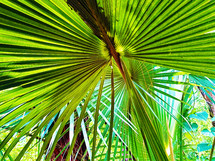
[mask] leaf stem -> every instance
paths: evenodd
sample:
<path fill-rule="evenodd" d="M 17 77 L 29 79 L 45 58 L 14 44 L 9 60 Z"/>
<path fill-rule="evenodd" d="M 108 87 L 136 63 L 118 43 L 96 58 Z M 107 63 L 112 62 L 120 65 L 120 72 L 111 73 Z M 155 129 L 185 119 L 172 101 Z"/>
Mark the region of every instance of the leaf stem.
<path fill-rule="evenodd" d="M 107 160 L 109 161 L 110 159 L 111 148 L 112 142 L 113 125 L 114 115 L 114 78 L 113 71 L 112 62 L 111 64 L 111 112 L 110 127 L 109 140 L 108 149 L 108 153 Z"/>
<path fill-rule="evenodd" d="M 214 136 L 212 148 L 211 150 L 210 157 L 209 161 L 211 161 L 213 156 L 213 154 L 215 143 L 215 138 Z"/>

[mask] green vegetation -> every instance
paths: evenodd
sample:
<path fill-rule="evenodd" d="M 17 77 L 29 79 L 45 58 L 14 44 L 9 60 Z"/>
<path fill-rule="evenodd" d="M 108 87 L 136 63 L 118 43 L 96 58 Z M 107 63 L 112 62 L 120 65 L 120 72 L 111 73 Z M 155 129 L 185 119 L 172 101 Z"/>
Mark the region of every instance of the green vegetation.
<path fill-rule="evenodd" d="M 39 0 L 35 1 L 25 0 L 16 1 L 2 0 L 0 4 L 0 126 L 0 160 L 44 160 L 48 161 L 69 160 L 136 160 L 140 161 L 149 160 L 155 161 L 178 160 L 213 160 L 212 155 L 213 140 L 215 129 L 212 125 L 215 114 L 215 34 L 215 1 L 207 0 L 200 1 L 168 0 L 57 0 Z"/>

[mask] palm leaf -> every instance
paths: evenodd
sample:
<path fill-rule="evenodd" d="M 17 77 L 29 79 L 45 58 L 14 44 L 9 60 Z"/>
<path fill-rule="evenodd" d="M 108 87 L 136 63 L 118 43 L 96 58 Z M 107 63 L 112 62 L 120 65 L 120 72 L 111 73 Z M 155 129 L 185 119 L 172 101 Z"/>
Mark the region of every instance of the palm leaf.
<path fill-rule="evenodd" d="M 42 144 L 37 160 L 50 159 L 59 139 L 64 136 L 63 130 L 76 110 L 80 118 L 77 122 L 71 121 L 69 131 L 74 137 L 70 139 L 70 149 L 66 160 L 69 160 L 77 134 L 81 131 L 85 137 L 83 143 L 88 145 L 87 153 L 91 154 L 92 149 L 92 159 L 99 158 L 104 160 L 129 158 L 159 160 L 168 160 L 167 149 L 169 143 L 167 139 L 170 135 L 167 129 L 174 130 L 177 122 L 181 124 L 183 114 L 178 110 L 180 103 L 189 106 L 189 102 L 180 95 L 186 96 L 187 92 L 182 86 L 196 84 L 212 88 L 211 84 L 205 81 L 199 84 L 196 80 L 193 84 L 181 79 L 181 75 L 192 74 L 214 78 L 215 72 L 214 35 L 211 31 L 215 30 L 214 24 L 215 2 L 207 0 L 203 1 L 196 1 L 124 0 L 109 0 L 105 1 L 95 0 L 66 1 L 62 0 L 34 1 L 25 0 L 15 1 L 1 0 L 0 5 L 0 43 L 1 47 L 0 54 L 0 114 L 1 118 L 0 127 L 10 131 L 7 137 L 1 140 L 0 149 L 2 160 L 10 156 L 11 152 L 23 136 L 31 136 L 19 154 L 17 154 L 16 160 L 20 160 L 25 153 L 40 135 Z M 89 122 L 94 122 L 95 126 L 90 126 L 88 132 L 84 126 L 83 117 L 89 115 Z M 98 89 L 100 79 L 103 74 L 104 88 Z M 81 108 L 78 106 L 83 99 L 87 99 L 86 105 Z M 113 73 L 108 65 L 111 60 L 113 64 Z M 98 132 L 99 140 L 95 141 Z M 78 128 L 73 132 L 75 124 Z M 111 79 L 114 84 L 111 89 Z M 6 145 L 10 140 L 10 146 Z M 91 99 L 86 97 L 92 95 Z M 95 99 L 97 94 L 99 99 Z M 169 124 L 165 123 L 169 119 Z"/>

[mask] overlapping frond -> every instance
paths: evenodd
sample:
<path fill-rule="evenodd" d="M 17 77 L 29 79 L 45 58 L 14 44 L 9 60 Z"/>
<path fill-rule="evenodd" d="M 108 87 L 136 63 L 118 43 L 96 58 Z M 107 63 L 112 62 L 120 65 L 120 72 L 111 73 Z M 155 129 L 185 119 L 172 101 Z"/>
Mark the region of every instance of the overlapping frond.
<path fill-rule="evenodd" d="M 85 154 L 89 154 L 90 159 L 101 160 L 119 159 L 154 160 L 168 160 L 168 157 L 174 157 L 170 148 L 170 155 L 166 154 L 171 146 L 171 135 L 182 132 L 176 130 L 176 121 L 181 126 L 184 120 L 183 114 L 180 110 L 182 106 L 190 107 L 191 86 L 193 82 L 201 87 L 208 87 L 212 89 L 214 85 L 209 81 L 200 81 L 208 78 L 203 76 L 214 78 L 215 72 L 215 33 L 211 32 L 215 29 L 215 1 L 208 0 L 200 1 L 167 0 L 163 1 L 157 0 L 72 0 L 39 0 L 35 1 L 25 0 L 16 1 L 2 0 L 0 4 L 0 121 L 0 128 L 10 130 L 9 135 L 1 141 L 0 152 L 3 160 L 7 157 L 22 137 L 31 136 L 22 151 L 18 154 L 16 160 L 20 160 L 24 154 L 32 145 L 33 141 L 39 137 L 42 144 L 37 160 L 50 160 L 53 152 L 59 140 L 69 131 L 70 138 L 62 152 L 66 149 L 68 154 L 65 160 L 69 160 L 71 155 L 77 158 L 77 154 L 72 154 L 79 132 L 83 133 L 84 139 L 81 144 L 86 144 Z M 202 77 L 192 76 L 192 83 L 186 81 L 184 74 L 191 73 Z M 82 121 L 85 117 L 89 118 L 87 122 Z M 88 124 L 88 131 L 85 124 Z M 6 145 L 9 141 L 11 145 Z"/>
<path fill-rule="evenodd" d="M 100 41 L 74 11 L 71 11 L 64 1 L 18 1 L 14 2 L 8 1 L 1 1 L 1 36 L 0 40 L 1 46 L 0 56 L 1 66 L 1 94 L 1 120 L 0 127 L 17 118 L 19 119 L 17 125 L 12 127 L 9 135 L 0 144 L 2 149 L 18 130 L 20 136 L 16 138 L 7 149 L 4 156 L 7 156 L 23 135 L 31 131 L 33 135 L 17 158 L 19 160 L 31 143 L 41 131 L 60 110 L 67 104 L 54 126 L 49 133 L 43 146 L 42 150 L 45 150 L 55 129 L 59 128 L 56 138 L 53 144 L 57 142 L 61 133 L 62 129 L 69 119 L 70 116 L 91 87 L 99 81 L 101 75 L 109 60 L 109 56 L 105 48 L 104 43 Z M 40 161 L 43 151 L 38 158 Z"/>
<path fill-rule="evenodd" d="M 199 75 L 214 77 L 214 59 L 215 55 L 214 50 L 214 43 L 215 33 L 210 32 L 215 30 L 214 16 L 215 10 L 215 2 L 210 0 L 198 1 L 187 1 L 179 0 L 175 1 L 173 0 L 169 1 L 151 0 L 127 0 L 123 1 L 119 0 L 114 1 L 110 0 L 106 1 L 98 0 L 98 4 L 102 7 L 106 16 L 110 18 L 111 27 L 110 35 L 115 38 L 116 46 L 120 55 L 130 58 L 139 60 L 165 67 Z"/>

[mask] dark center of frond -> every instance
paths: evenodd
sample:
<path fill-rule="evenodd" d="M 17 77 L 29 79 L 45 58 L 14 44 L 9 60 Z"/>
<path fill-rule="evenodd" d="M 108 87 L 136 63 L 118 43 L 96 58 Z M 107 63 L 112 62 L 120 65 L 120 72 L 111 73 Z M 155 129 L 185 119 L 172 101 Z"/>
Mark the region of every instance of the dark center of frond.
<path fill-rule="evenodd" d="M 107 35 L 108 31 L 109 33 L 110 27 L 109 23 L 110 24 L 108 19 L 105 15 L 103 11 L 103 8 L 99 7 L 96 1 L 97 0 L 67 0 L 67 4 L 80 15 L 83 20 L 93 31 L 96 36 L 103 41 L 104 41 L 109 51 L 111 57 L 112 55 L 114 59 L 124 79 L 125 79 L 125 76 L 123 68 L 121 62 L 120 56 L 118 52 L 116 52 L 114 40 L 114 38 Z"/>

